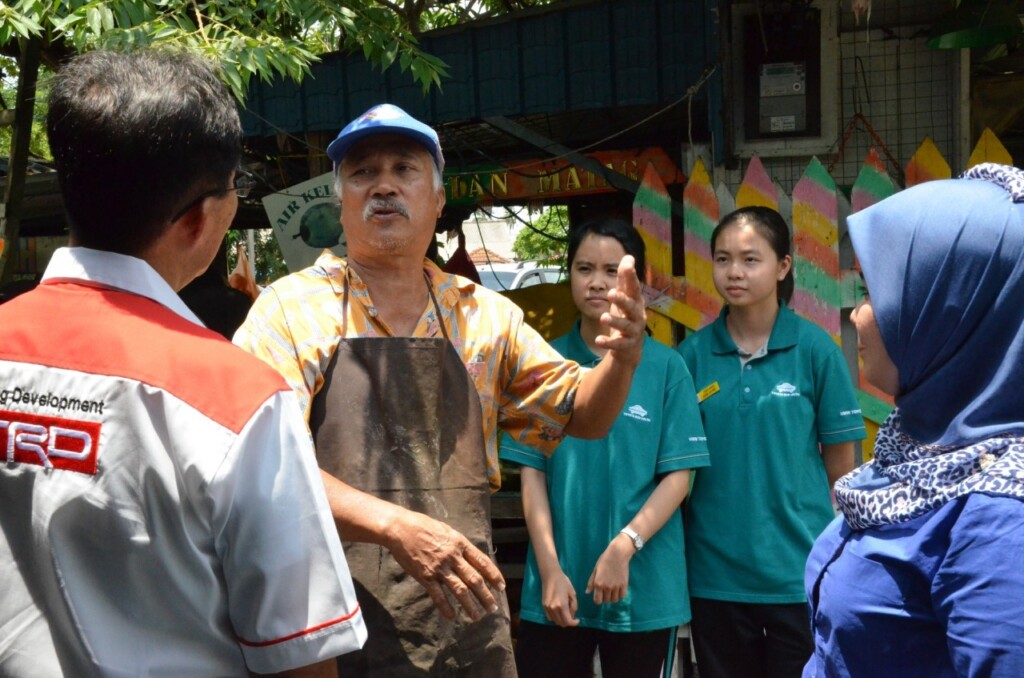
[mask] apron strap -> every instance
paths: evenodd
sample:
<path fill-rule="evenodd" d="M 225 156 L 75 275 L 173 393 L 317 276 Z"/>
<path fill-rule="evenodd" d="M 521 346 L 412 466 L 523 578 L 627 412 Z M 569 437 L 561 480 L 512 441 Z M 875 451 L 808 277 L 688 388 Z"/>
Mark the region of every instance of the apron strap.
<path fill-rule="evenodd" d="M 351 265 L 346 264 L 345 283 L 343 287 L 342 302 L 342 322 L 340 336 L 341 340 L 347 338 L 347 314 L 349 302 L 349 290 L 352 282 L 350 276 Z M 429 297 L 432 303 L 441 332 L 445 339 L 451 343 L 451 340 L 444 322 L 439 304 L 433 291 L 431 283 L 426 271 L 422 271 Z"/>
<path fill-rule="evenodd" d="M 451 343 L 441 312 L 441 311 L 428 276 L 425 270 L 424 272 L 424 279 L 427 285 L 428 294 L 433 304 L 438 323 L 445 339 Z"/>

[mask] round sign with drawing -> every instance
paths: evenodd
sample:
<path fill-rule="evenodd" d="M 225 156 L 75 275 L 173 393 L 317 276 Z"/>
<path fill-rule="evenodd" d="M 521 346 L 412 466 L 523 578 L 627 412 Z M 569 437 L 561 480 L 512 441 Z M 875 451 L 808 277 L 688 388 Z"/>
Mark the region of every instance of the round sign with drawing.
<path fill-rule="evenodd" d="M 265 196 L 262 201 L 289 271 L 294 272 L 313 264 L 325 248 L 342 257 L 346 251 L 344 237 L 340 222 L 340 206 L 334 192 L 334 176 L 331 171 L 317 177 Z"/>

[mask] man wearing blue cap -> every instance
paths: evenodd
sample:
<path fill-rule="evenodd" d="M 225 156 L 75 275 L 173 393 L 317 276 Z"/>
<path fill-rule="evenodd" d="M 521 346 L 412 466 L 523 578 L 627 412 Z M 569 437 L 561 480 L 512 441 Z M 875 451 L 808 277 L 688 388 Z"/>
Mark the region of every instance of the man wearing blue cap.
<path fill-rule="evenodd" d="M 374 107 L 344 128 L 330 146 L 347 247 L 346 260 L 325 251 L 313 266 L 275 282 L 260 296 L 234 341 L 276 367 L 291 384 L 306 411 L 333 512 L 371 634 L 364 650 L 339 661 L 343 675 L 415 676 L 439 673 L 464 676 L 514 676 L 504 582 L 491 556 L 489 492 L 498 489 L 497 430 L 537 449 L 552 450 L 566 434 L 587 438 L 603 436 L 621 411 L 640 357 L 645 325 L 644 307 L 632 256 L 622 259 L 616 289 L 608 292 L 607 334 L 597 341 L 608 353 L 598 366 L 586 372 L 558 354 L 524 322 L 522 311 L 507 299 L 465 279 L 444 273 L 425 256 L 445 203 L 442 151 L 435 131 L 391 104 Z M 452 598 L 470 620 L 459 619 Z"/>

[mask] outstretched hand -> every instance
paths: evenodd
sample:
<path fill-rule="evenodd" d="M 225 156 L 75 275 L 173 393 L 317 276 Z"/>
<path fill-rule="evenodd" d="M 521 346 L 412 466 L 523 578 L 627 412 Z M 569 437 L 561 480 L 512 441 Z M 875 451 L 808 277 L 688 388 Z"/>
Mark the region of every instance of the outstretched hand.
<path fill-rule="evenodd" d="M 625 255 L 618 265 L 616 287 L 608 291 L 607 298 L 610 304 L 609 310 L 602 315 L 601 322 L 606 332 L 596 337 L 595 342 L 600 347 L 609 350 L 616 358 L 634 365 L 639 363 L 645 334 L 646 322 L 645 304 L 635 266 L 635 258 L 631 255 Z"/>
<path fill-rule="evenodd" d="M 490 557 L 478 549 L 463 535 L 448 525 L 423 514 L 407 510 L 403 515 L 400 524 L 393 526 L 389 549 L 400 566 L 424 587 L 439 610 L 447 619 L 455 619 L 457 613 L 448 596 L 449 592 L 473 622 L 500 609 L 493 591 L 504 591 L 505 583 L 500 571 Z"/>

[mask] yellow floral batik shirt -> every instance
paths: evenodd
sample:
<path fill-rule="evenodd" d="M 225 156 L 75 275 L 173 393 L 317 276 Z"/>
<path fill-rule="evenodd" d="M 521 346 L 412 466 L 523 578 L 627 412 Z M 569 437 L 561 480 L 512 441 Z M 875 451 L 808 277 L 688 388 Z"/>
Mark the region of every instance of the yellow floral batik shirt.
<path fill-rule="evenodd" d="M 513 302 L 466 279 L 447 274 L 426 258 L 423 266 L 442 316 L 429 302 L 412 336 L 420 337 L 443 337 L 441 323 L 476 386 L 482 410 L 489 480 L 493 492 L 500 487 L 496 433 L 499 427 L 519 442 L 548 453 L 556 447 L 571 414 L 572 402 L 582 372 L 579 366 L 562 358 L 524 319 L 522 311 Z M 392 336 L 391 331 L 379 318 L 367 287 L 343 259 L 325 251 L 313 266 L 279 280 L 264 290 L 234 337 L 234 342 L 280 371 L 297 395 L 308 422 L 312 400 L 323 385 L 324 375 L 345 327 L 349 337 Z M 351 282 L 347 311 L 342 300 L 346 279 Z"/>

